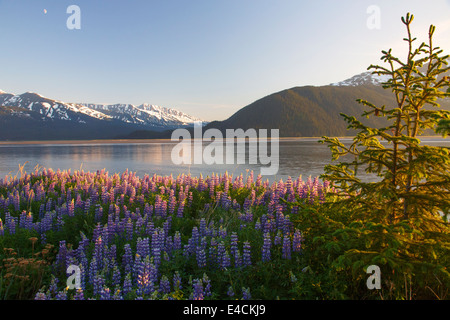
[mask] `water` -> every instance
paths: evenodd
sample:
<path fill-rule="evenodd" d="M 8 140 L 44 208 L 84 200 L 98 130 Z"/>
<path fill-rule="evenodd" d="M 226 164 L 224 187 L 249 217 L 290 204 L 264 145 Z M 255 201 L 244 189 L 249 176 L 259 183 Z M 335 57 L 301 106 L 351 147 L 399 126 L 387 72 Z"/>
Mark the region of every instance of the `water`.
<path fill-rule="evenodd" d="M 48 142 L 34 143 L 0 144 L 0 180 L 9 174 L 16 175 L 20 165 L 25 164 L 24 170 L 29 173 L 34 171 L 35 166 L 65 170 L 74 170 L 95 171 L 105 169 L 111 174 L 123 172 L 127 169 L 142 177 L 146 174 L 168 175 L 172 174 L 175 177 L 182 173 L 197 176 L 201 174 L 205 177 L 217 173 L 221 174 L 226 171 L 234 176 L 242 174 L 245 178 L 252 170 L 255 176 L 260 174 L 261 164 L 250 164 L 247 157 L 245 164 L 181 165 L 174 165 L 171 156 L 172 150 L 177 143 L 169 140 L 149 140 L 141 141 L 131 140 L 129 141 L 85 141 L 52 143 Z M 276 175 L 264 175 L 263 178 L 273 182 L 281 179 L 285 180 L 289 177 L 296 178 L 301 175 L 304 179 L 309 176 L 316 177 L 323 173 L 324 166 L 331 162 L 331 153 L 327 145 L 317 143 L 319 138 L 291 138 L 279 140 L 279 169 Z M 434 138 L 422 138 L 422 144 L 446 146 L 450 148 L 450 139 Z M 349 143 L 352 139 L 346 138 L 340 140 Z M 248 144 L 245 155 L 249 154 Z M 204 143 L 205 147 L 210 143 Z"/>

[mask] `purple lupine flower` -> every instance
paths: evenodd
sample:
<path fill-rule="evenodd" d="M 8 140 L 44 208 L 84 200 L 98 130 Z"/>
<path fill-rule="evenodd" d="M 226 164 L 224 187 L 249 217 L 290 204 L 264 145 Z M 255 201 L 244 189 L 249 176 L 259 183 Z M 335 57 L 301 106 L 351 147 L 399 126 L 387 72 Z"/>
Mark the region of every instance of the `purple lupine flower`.
<path fill-rule="evenodd" d="M 150 255 L 150 247 L 149 238 L 145 237 L 147 238 L 139 239 L 137 240 L 136 247 L 136 254 L 143 258 L 144 259 L 148 256 Z"/>
<path fill-rule="evenodd" d="M 119 269 L 117 265 L 115 265 L 113 269 L 112 282 L 113 286 L 119 286 L 121 282 L 121 274 Z"/>
<path fill-rule="evenodd" d="M 223 228 L 222 224 L 219 228 L 219 236 L 223 238 L 224 239 L 225 239 L 227 235 L 227 231 L 226 228 Z M 221 224 L 223 223 L 222 221 Z"/>
<path fill-rule="evenodd" d="M 261 224 L 260 219 L 259 217 L 255 223 L 255 229 L 257 230 L 261 230 Z"/>
<path fill-rule="evenodd" d="M 230 257 L 228 251 L 225 251 L 223 255 L 222 256 L 221 262 L 220 266 L 222 270 L 224 270 L 229 267 L 231 266 L 231 262 Z"/>
<path fill-rule="evenodd" d="M 139 263 L 138 271 L 137 276 L 137 284 L 138 288 L 137 291 L 138 295 L 147 295 L 151 294 L 154 290 L 154 283 L 155 279 L 154 272 L 155 267 L 150 261 L 149 255 Z"/>
<path fill-rule="evenodd" d="M 211 288 L 211 282 L 207 275 L 205 274 L 204 273 L 202 280 L 203 285 L 204 283 L 204 296 L 206 297 L 210 297 L 212 295 Z"/>
<path fill-rule="evenodd" d="M 210 246 L 208 250 L 208 261 L 209 261 L 211 265 L 216 265 L 218 261 L 217 244 L 214 238 L 212 238 L 210 244 Z"/>
<path fill-rule="evenodd" d="M 0 220 L 0 236 L 4 236 L 4 229 L 3 224 L 1 218 Z"/>
<path fill-rule="evenodd" d="M 283 236 L 282 256 L 285 259 L 291 259 L 291 241 L 288 234 L 285 234 L 284 238 Z"/>
<path fill-rule="evenodd" d="M 197 246 L 196 252 L 196 256 L 197 264 L 199 268 L 203 268 L 206 267 L 206 257 L 205 250 L 199 246 Z"/>
<path fill-rule="evenodd" d="M 226 249 L 224 244 L 223 242 L 219 242 L 217 246 L 217 263 L 219 267 L 221 266 L 223 259 L 223 257 L 225 254 Z"/>
<path fill-rule="evenodd" d="M 270 261 L 271 257 L 271 242 L 270 233 L 266 232 L 264 235 L 264 240 L 262 250 L 262 260 L 263 262 L 268 261 Z"/>
<path fill-rule="evenodd" d="M 183 200 L 184 201 L 180 201 L 177 211 L 177 217 L 182 218 L 183 216 L 184 209 L 185 205 L 185 201 Z"/>
<path fill-rule="evenodd" d="M 177 270 L 174 274 L 173 279 L 173 288 L 175 291 L 183 289 L 182 288 L 182 281 L 181 277 L 178 272 Z"/>
<path fill-rule="evenodd" d="M 96 277 L 99 271 L 97 260 L 94 256 L 91 260 L 89 267 L 88 283 L 89 282 L 92 286 L 94 284 L 95 280 Z"/>
<path fill-rule="evenodd" d="M 239 250 L 236 250 L 234 256 L 234 263 L 236 268 L 238 268 L 242 266 L 242 258 L 240 253 Z"/>
<path fill-rule="evenodd" d="M 79 288 L 80 289 L 76 289 L 76 292 L 74 296 L 74 300 L 85 300 L 84 296 L 83 289 Z"/>
<path fill-rule="evenodd" d="M 166 221 L 163 224 L 163 226 L 164 234 L 168 235 L 171 228 L 172 218 L 172 216 L 168 216 Z"/>
<path fill-rule="evenodd" d="M 123 287 L 123 296 L 125 296 L 132 291 L 132 286 L 131 273 L 128 273 L 124 280 Z"/>
<path fill-rule="evenodd" d="M 58 292 L 55 297 L 55 300 L 59 300 L 61 301 L 63 300 L 67 300 L 67 292 L 66 290 L 62 290 Z"/>
<path fill-rule="evenodd" d="M 247 241 L 244 242 L 243 251 L 243 265 L 246 266 L 250 266 L 251 264 L 251 246 L 249 242 Z"/>
<path fill-rule="evenodd" d="M 281 245 L 282 241 L 281 232 L 279 229 L 277 233 L 275 236 L 274 241 L 274 245 L 277 246 Z"/>
<path fill-rule="evenodd" d="M 196 247 L 199 243 L 200 235 L 198 231 L 198 229 L 195 225 L 192 230 L 192 237 L 191 235 L 192 241 L 192 245 Z"/>
<path fill-rule="evenodd" d="M 234 296 L 234 291 L 232 287 L 233 286 L 229 286 L 227 292 L 227 294 L 230 298 Z"/>
<path fill-rule="evenodd" d="M 111 293 L 109 288 L 105 286 L 104 285 L 100 292 L 100 300 L 111 300 Z"/>
<path fill-rule="evenodd" d="M 238 237 L 236 232 L 232 232 L 231 237 L 231 239 L 230 252 L 232 256 L 236 256 L 235 255 L 238 250 Z"/>
<path fill-rule="evenodd" d="M 159 288 L 162 294 L 166 294 L 170 293 L 170 283 L 168 278 L 166 277 L 168 276 L 163 275 L 161 278 Z"/>
<path fill-rule="evenodd" d="M 202 237 L 206 236 L 206 221 L 203 217 L 200 221 L 199 231 L 200 237 Z"/>
<path fill-rule="evenodd" d="M 181 250 L 182 246 L 181 241 L 181 235 L 179 231 L 176 231 L 174 236 L 173 245 L 173 249 L 176 250 Z"/>
<path fill-rule="evenodd" d="M 45 293 L 40 290 L 40 291 L 37 292 L 35 296 L 34 300 L 47 300 L 47 297 Z"/>
<path fill-rule="evenodd" d="M 122 265 L 124 268 L 125 275 L 131 272 L 132 270 L 133 257 L 130 244 L 129 245 L 128 243 L 124 245 L 124 254 L 122 260 Z"/>
<path fill-rule="evenodd" d="M 100 295 L 103 288 L 105 284 L 105 280 L 102 274 L 97 274 L 94 279 L 93 286 L 93 295 L 96 296 Z"/>
<path fill-rule="evenodd" d="M 91 201 L 88 197 L 88 200 L 87 198 L 84 204 L 84 211 L 86 215 L 90 210 L 91 205 Z"/>
<path fill-rule="evenodd" d="M 171 189 L 169 195 L 168 211 L 169 215 L 172 215 L 174 212 L 177 200 L 176 199 L 175 194 L 173 189 Z"/>
<path fill-rule="evenodd" d="M 250 288 L 246 287 L 248 288 L 242 288 L 242 300 L 251 300 Z"/>
<path fill-rule="evenodd" d="M 297 228 L 294 233 L 292 243 L 293 251 L 296 252 L 300 252 L 301 250 L 301 244 L 303 240 L 303 238 L 301 233 Z"/>
<path fill-rule="evenodd" d="M 204 290 L 202 281 L 199 279 L 194 279 L 193 282 L 193 288 L 192 299 L 195 300 L 203 300 L 204 298 Z"/>
<path fill-rule="evenodd" d="M 104 251 L 102 238 L 100 235 L 96 240 L 95 242 L 94 251 L 93 257 L 96 258 L 98 267 L 98 270 L 101 270 L 103 267 L 103 263 Z"/>
<path fill-rule="evenodd" d="M 161 259 L 161 254 L 162 250 L 161 245 L 159 234 L 157 230 L 155 230 L 152 236 L 152 244 L 151 249 L 154 260 L 155 266 L 158 267 L 160 263 Z"/>

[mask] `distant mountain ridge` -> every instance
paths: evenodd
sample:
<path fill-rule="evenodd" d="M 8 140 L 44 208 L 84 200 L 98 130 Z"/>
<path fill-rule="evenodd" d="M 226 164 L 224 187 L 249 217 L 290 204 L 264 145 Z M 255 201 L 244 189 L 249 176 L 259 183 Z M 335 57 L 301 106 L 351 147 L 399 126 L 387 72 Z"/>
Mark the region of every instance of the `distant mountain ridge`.
<path fill-rule="evenodd" d="M 116 104 L 112 105 L 83 103 L 68 103 L 48 98 L 36 93 L 28 92 L 18 95 L 4 92 L 0 90 L 0 140 L 31 140 L 42 139 L 46 140 L 61 139 L 94 139 L 115 138 L 121 135 L 130 133 L 136 130 L 142 130 L 163 131 L 183 127 L 191 126 L 200 119 L 174 109 L 147 104 L 136 106 L 129 104 Z"/>

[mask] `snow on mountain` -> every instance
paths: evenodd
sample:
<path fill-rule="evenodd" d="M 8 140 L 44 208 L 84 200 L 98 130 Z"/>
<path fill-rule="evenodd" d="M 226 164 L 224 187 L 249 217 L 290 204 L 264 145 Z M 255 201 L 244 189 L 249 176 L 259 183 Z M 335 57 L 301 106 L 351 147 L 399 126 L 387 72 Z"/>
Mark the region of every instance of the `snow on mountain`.
<path fill-rule="evenodd" d="M 18 95 L 7 93 L 0 90 L 0 106 L 9 107 L 21 108 L 23 114 L 27 109 L 30 113 L 39 114 L 42 120 L 49 119 L 72 121 L 83 123 L 90 119 L 105 120 L 114 120 L 125 123 L 164 128 L 185 126 L 201 120 L 177 110 L 148 104 L 144 104 L 137 106 L 130 104 L 116 104 L 112 105 L 80 103 L 68 103 L 47 98 L 36 93 L 28 92 Z"/>
<path fill-rule="evenodd" d="M 115 119 L 118 119 L 129 123 L 144 124 L 148 123 L 151 124 L 163 124 L 168 126 L 185 125 L 192 124 L 197 121 L 203 121 L 200 119 L 189 115 L 177 110 L 169 108 L 157 106 L 158 105 L 142 104 L 138 106 L 130 104 L 115 104 L 111 105 L 101 104 L 81 104 L 93 110 L 97 110 L 110 116 Z"/>
<path fill-rule="evenodd" d="M 370 71 L 368 71 L 354 76 L 348 79 L 336 83 L 332 83 L 329 85 L 334 86 L 352 86 L 369 85 L 367 84 L 374 85 L 380 85 L 385 82 L 389 79 L 389 76 L 385 75 L 379 75 L 375 74 Z"/>

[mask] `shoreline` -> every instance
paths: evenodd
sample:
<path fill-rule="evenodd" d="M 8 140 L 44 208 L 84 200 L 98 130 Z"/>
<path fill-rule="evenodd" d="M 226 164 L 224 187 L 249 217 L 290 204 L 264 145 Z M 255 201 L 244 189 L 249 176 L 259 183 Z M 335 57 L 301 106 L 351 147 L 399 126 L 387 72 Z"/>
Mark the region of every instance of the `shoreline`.
<path fill-rule="evenodd" d="M 179 143 L 180 141 L 168 139 L 94 139 L 92 140 L 41 140 L 7 141 L 0 141 L 0 146 L 15 145 L 54 145 L 63 144 L 67 145 L 88 144 L 138 144 L 161 143 Z M 298 140 L 319 140 L 324 137 L 279 137 L 278 139 L 281 141 Z M 441 136 L 423 136 L 420 138 L 431 138 L 441 140 L 441 139 L 446 140 Z M 353 139 L 353 136 L 340 136 L 335 138 L 344 139 Z M 269 136 L 268 140 L 272 140 Z M 220 139 L 227 141 L 226 137 L 225 139 Z"/>
<path fill-rule="evenodd" d="M 92 140 L 40 140 L 32 141 L 34 140 L 24 141 L 0 141 L 0 145 L 24 145 L 31 144 L 29 145 L 52 144 L 112 144 L 110 143 L 119 144 L 136 144 L 159 143 L 179 143 L 180 141 L 168 139 L 103 139 L 96 139 Z M 322 137 L 280 137 L 279 140 L 295 140 L 322 139 Z M 351 139 L 354 137 L 337 137 L 340 139 Z M 271 138 L 269 137 L 266 139 L 271 140 Z M 225 139 L 217 139 L 220 140 L 227 140 Z M 194 137 L 192 140 L 196 140 Z"/>

